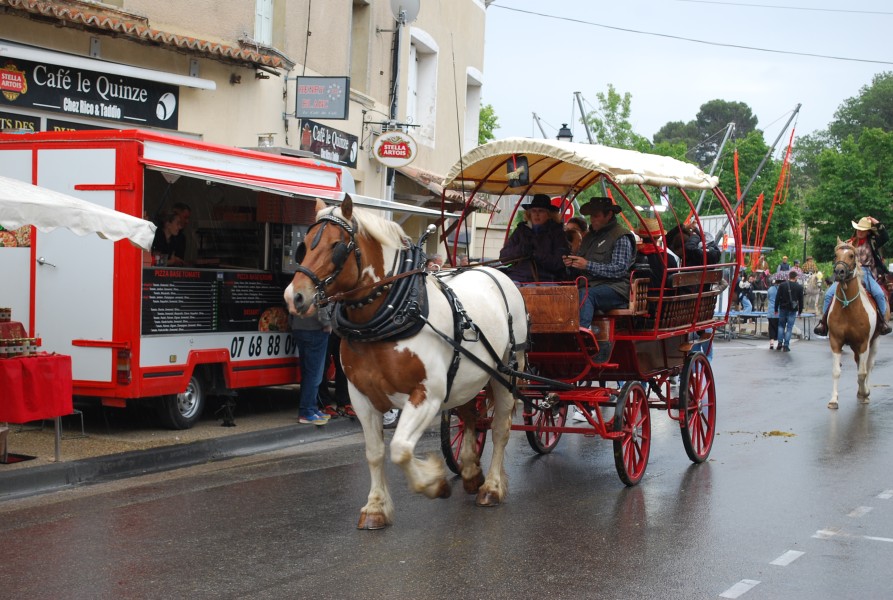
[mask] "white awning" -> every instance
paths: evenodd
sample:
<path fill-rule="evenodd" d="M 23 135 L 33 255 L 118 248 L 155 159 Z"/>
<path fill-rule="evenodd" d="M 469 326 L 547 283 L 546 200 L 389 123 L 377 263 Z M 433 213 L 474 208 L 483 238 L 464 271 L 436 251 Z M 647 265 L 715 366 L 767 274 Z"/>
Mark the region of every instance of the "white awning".
<path fill-rule="evenodd" d="M 115 241 L 127 238 L 135 245 L 150 252 L 156 229 L 151 222 L 65 194 L 10 178 L 0 176 L 0 225 L 7 229 L 15 229 L 24 225 L 31 225 L 43 232 L 49 232 L 60 227 L 67 229 L 80 236 L 94 233 L 103 238 Z"/>

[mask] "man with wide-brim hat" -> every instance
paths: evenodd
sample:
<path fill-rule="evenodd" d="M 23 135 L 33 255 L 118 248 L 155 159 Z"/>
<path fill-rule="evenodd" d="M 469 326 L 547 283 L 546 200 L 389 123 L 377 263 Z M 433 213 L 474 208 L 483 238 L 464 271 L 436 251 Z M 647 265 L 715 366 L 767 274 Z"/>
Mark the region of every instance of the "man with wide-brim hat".
<path fill-rule="evenodd" d="M 571 252 L 559 216 L 559 208 L 553 205 L 551 198 L 545 194 L 537 194 L 526 202 L 522 202 L 521 207 L 524 211 L 524 219 L 510 236 L 506 244 L 500 252 L 500 260 L 508 265 L 504 272 L 516 283 L 555 281 L 566 280 L 566 272 L 562 258 Z"/>
<path fill-rule="evenodd" d="M 877 330 L 880 335 L 888 335 L 892 330 L 886 320 L 887 299 L 883 289 L 876 278 L 880 276 L 886 277 L 889 273 L 887 269 L 880 249 L 890 238 L 885 226 L 876 219 L 870 216 L 865 216 L 856 221 L 850 221 L 855 232 L 848 241 L 856 250 L 857 259 L 862 266 L 863 274 L 863 285 L 875 300 L 877 312 Z M 827 289 L 824 299 L 822 318 L 814 329 L 815 334 L 824 336 L 828 334 L 827 323 L 828 310 L 837 287 L 837 281 Z"/>
<path fill-rule="evenodd" d="M 580 286 L 580 327 L 590 327 L 595 311 L 606 311 L 628 305 L 630 292 L 629 281 L 629 272 L 635 257 L 635 235 L 617 220 L 616 215 L 622 210 L 610 198 L 594 196 L 581 206 L 580 213 L 590 217 L 590 230 L 584 237 L 577 255 L 568 255 L 564 262 L 573 275 L 585 277 L 587 284 Z"/>

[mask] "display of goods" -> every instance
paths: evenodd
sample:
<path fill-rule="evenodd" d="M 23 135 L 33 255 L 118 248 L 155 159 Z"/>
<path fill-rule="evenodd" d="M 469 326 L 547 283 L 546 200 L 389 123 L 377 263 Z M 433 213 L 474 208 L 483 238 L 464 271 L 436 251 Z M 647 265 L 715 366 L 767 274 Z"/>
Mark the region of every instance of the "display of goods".
<path fill-rule="evenodd" d="M 18 247 L 31 247 L 31 225 L 25 225 L 15 230 L 15 234 L 16 240 Z"/>
<path fill-rule="evenodd" d="M 0 231 L 0 247 L 17 247 L 18 245 L 15 233 L 8 231 Z"/>

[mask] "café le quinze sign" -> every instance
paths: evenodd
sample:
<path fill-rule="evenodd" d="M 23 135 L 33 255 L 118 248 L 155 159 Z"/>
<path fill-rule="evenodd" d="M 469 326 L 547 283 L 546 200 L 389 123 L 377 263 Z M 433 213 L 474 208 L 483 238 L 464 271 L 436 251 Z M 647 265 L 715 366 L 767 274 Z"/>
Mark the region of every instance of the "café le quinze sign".
<path fill-rule="evenodd" d="M 373 147 L 373 155 L 380 163 L 388 167 L 395 168 L 403 167 L 409 165 L 416 157 L 418 150 L 415 140 L 408 134 L 402 131 L 396 130 L 382 133 L 376 141 Z"/>
<path fill-rule="evenodd" d="M 149 81 L 79 69 L 17 59 L 8 59 L 0 64 L 0 105 L 64 113 L 69 115 L 123 122 L 135 127 L 148 126 L 170 129 L 178 129 L 178 87 Z"/>

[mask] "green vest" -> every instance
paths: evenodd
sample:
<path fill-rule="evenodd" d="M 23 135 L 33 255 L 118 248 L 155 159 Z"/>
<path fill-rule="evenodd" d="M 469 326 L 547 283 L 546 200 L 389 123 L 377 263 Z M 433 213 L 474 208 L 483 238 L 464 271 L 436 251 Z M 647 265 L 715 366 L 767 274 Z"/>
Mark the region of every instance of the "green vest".
<path fill-rule="evenodd" d="M 600 230 L 588 232 L 583 239 L 577 255 L 584 257 L 587 261 L 606 264 L 610 263 L 616 241 L 627 234 L 632 244 L 633 252 L 635 252 L 635 240 L 630 231 L 615 219 L 611 224 Z M 603 285 L 609 286 L 623 296 L 628 297 L 630 293 L 629 278 L 627 277 L 620 279 L 597 277 L 585 272 L 584 274 L 589 282 L 589 287 L 597 287 Z"/>

